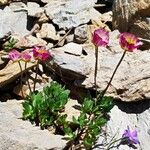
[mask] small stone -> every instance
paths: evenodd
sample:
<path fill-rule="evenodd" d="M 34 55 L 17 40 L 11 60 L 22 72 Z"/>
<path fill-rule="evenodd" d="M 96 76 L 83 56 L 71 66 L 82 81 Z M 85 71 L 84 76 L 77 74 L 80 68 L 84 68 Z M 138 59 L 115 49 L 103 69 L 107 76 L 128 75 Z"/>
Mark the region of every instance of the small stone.
<path fill-rule="evenodd" d="M 35 36 L 30 35 L 26 37 L 22 37 L 15 35 L 17 36 L 13 36 L 14 38 L 18 40 L 18 41 L 15 45 L 16 48 L 30 48 L 34 46 L 46 46 L 47 42 L 42 39 L 34 37 Z"/>
<path fill-rule="evenodd" d="M 48 49 L 53 47 L 54 44 L 52 43 L 48 43 L 46 47 L 48 48 Z"/>
<path fill-rule="evenodd" d="M 47 17 L 45 13 L 42 13 L 40 17 L 37 22 L 41 24 L 41 23 L 45 23 L 48 22 L 49 18 Z"/>
<path fill-rule="evenodd" d="M 10 3 L 9 7 L 12 11 L 16 12 L 14 11 L 21 11 L 25 10 L 26 11 L 27 10 L 27 6 L 22 2 L 13 2 L 11 3 Z"/>
<path fill-rule="evenodd" d="M 66 44 L 63 48 L 64 48 L 64 52 L 78 56 L 81 56 L 82 54 L 82 46 L 78 44 L 74 43 L 70 43 Z"/>
<path fill-rule="evenodd" d="M 75 35 L 75 39 L 77 43 L 82 44 L 85 42 L 86 42 L 87 38 L 88 39 L 87 35 L 88 37 L 87 32 L 88 26 L 87 25 L 84 25 L 80 26 L 75 29 L 75 33 L 74 33 Z"/>
<path fill-rule="evenodd" d="M 110 12 L 103 13 L 101 16 L 101 21 L 108 22 L 112 22 L 112 11 L 108 11 Z"/>
<path fill-rule="evenodd" d="M 69 43 L 69 42 L 73 42 L 74 38 L 74 34 L 69 34 L 66 38 L 66 42 Z"/>
<path fill-rule="evenodd" d="M 28 15 L 32 17 L 38 17 L 38 18 L 44 13 L 44 9 L 41 8 L 40 5 L 34 2 L 28 2 L 27 5 Z"/>
<path fill-rule="evenodd" d="M 60 36 L 56 34 L 56 30 L 54 26 L 53 25 L 48 23 L 43 23 L 45 24 L 42 24 L 41 30 L 40 30 L 38 34 L 37 32 L 37 37 L 42 38 L 48 39 L 52 40 L 57 41 L 59 40 Z"/>
<path fill-rule="evenodd" d="M 65 30 L 61 30 L 58 32 L 60 36 L 62 36 L 66 34 L 66 31 Z"/>

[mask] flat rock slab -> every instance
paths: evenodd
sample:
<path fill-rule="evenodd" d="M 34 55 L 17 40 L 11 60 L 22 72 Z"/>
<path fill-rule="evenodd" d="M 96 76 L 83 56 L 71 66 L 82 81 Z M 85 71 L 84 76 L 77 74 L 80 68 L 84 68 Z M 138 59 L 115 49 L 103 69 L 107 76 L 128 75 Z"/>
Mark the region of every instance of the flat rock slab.
<path fill-rule="evenodd" d="M 78 25 L 88 23 L 93 16 L 90 15 L 92 15 L 91 12 L 94 8 L 93 7 L 97 1 L 98 0 L 81 0 L 77 2 L 76 0 L 69 0 L 65 1 L 59 0 L 52 0 L 45 6 L 45 10 L 47 15 L 53 22 L 59 26 L 59 28 L 69 29 L 70 28 L 80 26 Z"/>
<path fill-rule="evenodd" d="M 22 104 L 21 106 L 22 101 L 10 100 L 11 101 L 4 102 L 0 102 L 0 149 L 3 150 L 47 150 L 53 148 L 58 150 L 63 148 L 65 145 L 65 141 L 61 139 L 62 137 L 58 135 L 53 135 L 47 130 L 42 130 L 38 127 L 36 127 L 33 125 L 28 121 L 24 121 L 21 119 L 22 115 Z"/>
<path fill-rule="evenodd" d="M 3 86 L 8 84 L 9 83 L 10 83 L 18 78 L 21 74 L 21 72 L 18 62 L 10 62 L 4 69 L 0 70 L 0 87 L 4 87 Z M 22 71 L 23 72 L 25 72 L 30 69 L 36 65 L 36 63 L 27 63 L 27 66 L 25 70 L 25 62 L 21 61 Z"/>
<path fill-rule="evenodd" d="M 0 16 L 3 16 L 1 17 L 0 18 L 0 40 L 6 37 L 10 34 L 17 34 L 23 36 L 27 34 L 28 32 L 26 28 L 27 26 L 27 12 L 25 10 L 21 10 L 17 12 L 13 12 L 9 7 L 5 7 L 5 9 L 4 10 L 0 9 Z"/>

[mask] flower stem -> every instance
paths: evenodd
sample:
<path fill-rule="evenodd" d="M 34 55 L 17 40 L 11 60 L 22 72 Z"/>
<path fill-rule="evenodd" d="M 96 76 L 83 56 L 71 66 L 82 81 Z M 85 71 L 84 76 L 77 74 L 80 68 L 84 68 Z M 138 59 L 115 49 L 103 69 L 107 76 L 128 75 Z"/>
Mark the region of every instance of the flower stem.
<path fill-rule="evenodd" d="M 38 70 L 39 65 L 39 61 L 38 60 L 36 67 L 36 75 L 35 73 L 34 83 L 33 92 L 35 92 L 36 83 Z"/>
<path fill-rule="evenodd" d="M 113 144 L 115 144 L 115 143 L 123 140 L 123 138 L 119 138 L 119 139 L 112 141 L 114 142 L 109 143 L 109 144 L 106 149 L 106 150 L 110 150 L 111 149 Z"/>
<path fill-rule="evenodd" d="M 31 87 L 29 81 L 27 77 L 27 72 L 26 74 L 27 82 L 29 89 L 30 93 L 32 93 Z M 27 68 L 27 62 L 25 62 L 25 71 Z"/>
<path fill-rule="evenodd" d="M 106 87 L 102 93 L 101 92 L 100 96 L 102 99 L 103 97 L 107 91 L 113 79 L 115 74 L 123 59 L 126 53 L 126 50 L 125 50 L 117 65 L 108 83 Z"/>
<path fill-rule="evenodd" d="M 24 99 L 23 88 L 22 90 L 23 85 L 22 82 L 23 72 L 22 67 L 20 61 L 18 61 L 19 67 L 20 67 L 21 75 L 20 81 L 21 87 L 21 94 Z"/>
<path fill-rule="evenodd" d="M 98 63 L 98 48 L 99 47 L 95 46 L 95 67 L 94 78 L 94 82 L 96 93 L 96 100 L 97 98 L 97 77 Z"/>

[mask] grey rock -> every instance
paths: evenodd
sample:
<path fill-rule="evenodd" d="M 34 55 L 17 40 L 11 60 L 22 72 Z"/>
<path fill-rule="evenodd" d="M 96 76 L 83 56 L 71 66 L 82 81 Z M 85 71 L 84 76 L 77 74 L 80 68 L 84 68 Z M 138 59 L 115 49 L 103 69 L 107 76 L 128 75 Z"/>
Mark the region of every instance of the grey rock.
<path fill-rule="evenodd" d="M 24 11 L 21 11 L 13 12 L 9 7 L 5 7 L 5 9 L 0 11 L 0 16 L 4 16 L 0 18 L 0 39 L 4 38 L 6 36 L 11 33 L 12 34 L 17 34 L 23 36 L 27 34 L 28 32 L 26 28 L 27 26 L 27 13 L 24 9 Z"/>
<path fill-rule="evenodd" d="M 58 41 L 60 37 L 57 33 L 56 35 L 56 30 L 54 26 L 51 24 L 47 23 L 43 23 L 41 29 L 36 35 L 38 38 L 42 38 L 49 39 L 56 41 Z"/>
<path fill-rule="evenodd" d="M 60 30 L 59 32 L 58 30 L 59 35 L 63 36 L 67 33 L 66 32 L 65 30 Z"/>
<path fill-rule="evenodd" d="M 83 25 L 81 26 L 80 26 L 75 29 L 75 34 L 74 32 L 75 36 L 75 40 L 78 41 L 76 42 L 81 44 L 85 42 L 86 42 L 86 41 L 88 38 L 87 32 L 88 28 L 88 25 Z"/>
<path fill-rule="evenodd" d="M 45 7 L 46 14 L 50 17 L 49 18 L 53 20 L 53 22 L 59 26 L 59 28 L 69 29 L 70 28 L 79 26 L 80 24 L 84 24 L 90 21 L 91 18 L 90 11 L 94 5 L 97 0 L 80 0 L 77 4 L 76 0 L 63 1 L 59 0 L 53 0 L 49 2 Z"/>
<path fill-rule="evenodd" d="M 32 17 L 39 17 L 44 13 L 44 9 L 41 8 L 40 5 L 34 2 L 28 2 L 27 5 L 28 15 Z"/>
<path fill-rule="evenodd" d="M 22 2 L 14 2 L 10 3 L 9 7 L 12 11 L 17 12 L 15 11 L 20 11 L 27 10 L 27 6 Z"/>
<path fill-rule="evenodd" d="M 1 129 L 0 136 L 0 146 L 2 150 L 44 150 L 54 148 L 58 149 L 62 149 L 65 145 L 66 141 L 65 141 L 61 139 L 62 137 L 58 135 L 53 135 L 47 130 L 42 130 L 38 127 L 36 127 L 33 125 L 28 121 L 24 121 L 21 119 L 22 115 L 22 104 L 21 106 L 22 101 L 11 100 L 11 101 L 4 102 L 0 102 L 0 131 Z"/>
<path fill-rule="evenodd" d="M 47 66 L 49 69 L 53 68 L 60 77 L 61 75 L 61 78 L 62 80 L 71 81 L 78 79 L 85 79 L 87 74 L 89 74 L 90 70 L 89 71 L 88 63 L 85 63 L 84 59 L 81 58 L 81 57 L 73 55 L 71 55 L 67 53 L 66 54 L 62 48 L 57 48 L 52 51 L 55 57 L 53 64 L 47 64 Z"/>
<path fill-rule="evenodd" d="M 78 44 L 74 43 L 69 43 L 67 44 L 63 47 L 61 48 L 65 51 L 64 52 L 78 56 L 81 56 L 82 52 L 82 46 Z"/>
<path fill-rule="evenodd" d="M 30 35 L 26 37 L 22 37 L 17 35 L 18 36 L 13 36 L 14 39 L 18 40 L 18 41 L 15 45 L 16 48 L 30 48 L 34 46 L 46 46 L 47 42 L 44 40 L 40 38 L 36 38 L 35 36 Z"/>
<path fill-rule="evenodd" d="M 45 11 L 44 14 L 43 12 L 38 20 L 39 25 L 40 24 L 45 23 L 49 21 L 49 18 L 46 16 Z"/>
<path fill-rule="evenodd" d="M 74 40 L 74 34 L 70 34 L 66 37 L 66 41 L 67 43 L 75 41 Z"/>
<path fill-rule="evenodd" d="M 150 50 L 146 50 L 148 51 L 138 51 L 134 53 L 130 53 L 128 52 L 125 57 L 115 75 L 110 87 L 109 88 L 107 93 L 120 99 L 124 101 L 136 101 L 140 100 L 149 99 L 149 94 L 150 88 L 149 84 L 150 80 L 148 68 L 150 62 L 148 58 L 149 58 L 150 54 Z M 115 67 L 119 61 L 122 55 L 123 51 L 119 46 L 115 46 L 116 50 L 113 46 L 113 50 L 115 50 L 116 51 L 111 51 L 105 48 L 100 48 L 99 51 L 99 58 L 97 80 L 97 84 L 99 88 L 100 91 L 104 90 L 106 86 L 109 81 L 113 71 L 114 71 Z M 82 83 L 85 87 L 90 88 L 94 86 L 94 74 L 95 54 L 93 50 L 89 49 L 87 52 L 87 61 L 91 64 L 90 66 L 92 71 L 90 73 L 87 77 Z"/>

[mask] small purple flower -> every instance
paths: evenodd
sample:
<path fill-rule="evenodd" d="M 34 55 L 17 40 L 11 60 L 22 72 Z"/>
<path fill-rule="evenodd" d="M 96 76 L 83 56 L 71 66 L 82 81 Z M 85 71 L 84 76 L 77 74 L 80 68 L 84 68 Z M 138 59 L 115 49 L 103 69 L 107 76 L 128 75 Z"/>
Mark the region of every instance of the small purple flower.
<path fill-rule="evenodd" d="M 139 139 L 138 141 L 137 131 L 136 130 L 132 131 L 130 130 L 129 125 L 126 130 L 124 132 L 122 136 L 125 140 L 126 138 L 129 145 L 140 144 Z"/>
<path fill-rule="evenodd" d="M 107 45 L 109 41 L 109 32 L 102 28 L 98 29 L 96 29 L 93 34 L 92 41 L 95 46 L 99 47 L 100 46 L 104 47 L 107 46 Z"/>
<path fill-rule="evenodd" d="M 15 61 L 19 61 L 21 57 L 21 53 L 14 49 L 13 50 L 9 52 L 8 56 L 10 60 Z"/>

